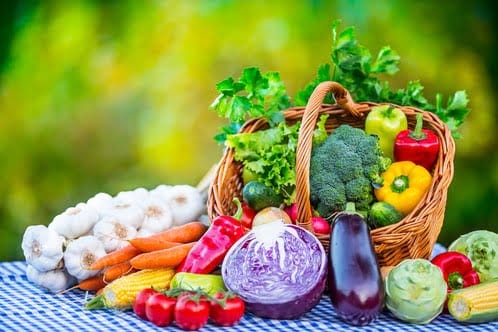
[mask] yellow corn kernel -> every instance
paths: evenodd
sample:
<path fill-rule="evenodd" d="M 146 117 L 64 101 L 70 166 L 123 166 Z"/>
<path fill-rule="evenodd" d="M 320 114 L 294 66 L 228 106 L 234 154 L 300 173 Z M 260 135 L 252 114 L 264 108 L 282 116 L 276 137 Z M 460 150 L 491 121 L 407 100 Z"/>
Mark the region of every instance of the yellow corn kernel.
<path fill-rule="evenodd" d="M 498 319 L 498 279 L 494 279 L 479 284 L 453 291 L 453 292 L 449 294 L 448 306 L 448 310 L 453 317 L 460 321 L 472 323 L 490 322 Z"/>
<path fill-rule="evenodd" d="M 124 309 L 131 308 L 138 293 L 143 289 L 151 287 L 158 290 L 163 290 L 168 288 L 175 273 L 174 269 L 168 268 L 164 269 L 148 269 L 139 271 L 119 278 L 110 283 L 104 288 L 102 293 L 87 303 L 85 307 L 88 309 L 99 309 L 103 308 Z"/>

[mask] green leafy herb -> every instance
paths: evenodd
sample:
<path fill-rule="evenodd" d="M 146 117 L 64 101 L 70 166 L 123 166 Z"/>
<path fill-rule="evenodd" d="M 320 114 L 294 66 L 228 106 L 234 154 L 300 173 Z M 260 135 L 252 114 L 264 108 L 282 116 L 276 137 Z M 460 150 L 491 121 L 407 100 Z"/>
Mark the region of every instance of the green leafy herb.
<path fill-rule="evenodd" d="M 444 107 L 441 94 L 436 94 L 436 105 L 432 105 L 423 94 L 424 87 L 417 81 L 410 81 L 405 88 L 392 91 L 388 81 L 381 81 L 377 75 L 383 74 L 394 75 L 399 69 L 398 65 L 400 60 L 399 54 L 388 46 L 382 47 L 374 60 L 368 49 L 358 43 L 353 26 L 338 32 L 339 21 L 335 21 L 332 26 L 333 44 L 331 55 L 332 67 L 328 64 L 320 66 L 316 79 L 296 94 L 295 105 L 305 105 L 314 89 L 319 83 L 331 79 L 340 83 L 348 90 L 356 101 L 388 102 L 400 105 L 412 106 L 435 113 L 441 120 L 447 124 L 455 138 L 460 136 L 457 131 L 470 111 L 468 107 L 468 99 L 465 91 L 458 91 L 449 99 Z M 326 99 L 325 103 L 331 103 L 331 99 Z M 329 74 L 331 69 L 333 73 Z"/>
<path fill-rule="evenodd" d="M 288 95 L 278 73 L 274 72 L 270 72 L 263 75 L 258 68 L 252 67 L 244 69 L 238 81 L 236 81 L 231 77 L 219 82 L 215 88 L 221 93 L 216 99 L 211 106 L 220 116 L 229 120 L 229 124 L 221 128 L 221 132 L 214 138 L 219 142 L 224 142 L 228 135 L 237 133 L 241 126 L 247 119 L 261 117 L 265 118 L 272 127 L 284 120 L 282 111 L 290 106 L 290 99 Z"/>

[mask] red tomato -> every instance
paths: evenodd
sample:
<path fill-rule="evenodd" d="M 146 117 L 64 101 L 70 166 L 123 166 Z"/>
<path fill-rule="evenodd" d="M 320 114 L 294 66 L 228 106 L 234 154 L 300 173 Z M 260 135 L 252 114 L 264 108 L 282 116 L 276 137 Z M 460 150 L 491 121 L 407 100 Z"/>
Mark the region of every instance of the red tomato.
<path fill-rule="evenodd" d="M 199 296 L 186 293 L 178 297 L 176 306 L 174 312 L 174 318 L 177 326 L 185 330 L 192 331 L 197 330 L 206 325 L 209 317 L 209 312 L 210 308 L 208 300 Z"/>
<path fill-rule="evenodd" d="M 174 311 L 176 302 L 176 298 L 167 296 L 162 293 L 158 293 L 151 296 L 146 302 L 146 316 L 148 320 L 157 326 L 165 326 L 169 325 L 173 321 L 174 315 Z"/>
<path fill-rule="evenodd" d="M 147 299 L 151 297 L 153 295 L 159 293 L 151 288 L 145 288 L 137 294 L 133 306 L 133 310 L 136 315 L 142 319 L 146 320 L 147 319 L 145 310 L 146 304 Z"/>
<path fill-rule="evenodd" d="M 234 295 L 226 295 L 223 293 L 219 293 L 214 297 L 222 301 L 219 302 L 215 301 L 211 301 L 210 306 L 210 317 L 213 323 L 220 326 L 232 326 L 239 322 L 244 315 L 245 308 L 245 304 L 242 299 L 238 296 Z"/>

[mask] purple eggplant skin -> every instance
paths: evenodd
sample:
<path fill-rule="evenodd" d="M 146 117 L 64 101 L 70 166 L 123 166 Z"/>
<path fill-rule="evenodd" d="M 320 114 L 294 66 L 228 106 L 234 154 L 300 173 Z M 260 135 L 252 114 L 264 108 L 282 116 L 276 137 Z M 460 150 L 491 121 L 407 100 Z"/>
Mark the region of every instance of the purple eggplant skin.
<path fill-rule="evenodd" d="M 345 211 L 340 213 L 333 219 L 330 235 L 329 267 L 328 280 L 328 291 L 331 302 L 340 319 L 351 325 L 364 326 L 375 320 L 384 307 L 384 286 L 377 259 L 371 238 L 369 228 L 362 216 L 350 211 L 350 207 Z"/>

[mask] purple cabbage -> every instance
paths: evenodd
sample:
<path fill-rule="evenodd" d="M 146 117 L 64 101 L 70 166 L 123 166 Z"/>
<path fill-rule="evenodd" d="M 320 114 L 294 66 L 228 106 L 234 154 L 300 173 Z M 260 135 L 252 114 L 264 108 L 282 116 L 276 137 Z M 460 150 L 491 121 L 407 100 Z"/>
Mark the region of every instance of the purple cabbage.
<path fill-rule="evenodd" d="M 301 227 L 276 221 L 256 227 L 246 234 L 233 245 L 226 255 L 222 265 L 222 276 L 227 289 L 237 294 L 244 300 L 248 311 L 259 317 L 275 319 L 293 319 L 301 316 L 310 310 L 319 302 L 325 287 L 327 272 L 327 256 L 323 246 L 313 234 Z"/>

